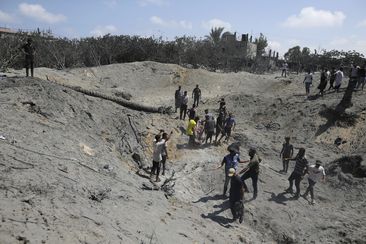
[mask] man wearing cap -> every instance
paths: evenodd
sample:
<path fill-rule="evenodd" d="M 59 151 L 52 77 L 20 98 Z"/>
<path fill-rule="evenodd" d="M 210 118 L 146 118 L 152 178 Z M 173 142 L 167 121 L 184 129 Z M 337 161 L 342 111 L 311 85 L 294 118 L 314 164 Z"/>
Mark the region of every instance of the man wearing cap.
<path fill-rule="evenodd" d="M 321 179 L 323 183 L 325 180 L 325 171 L 323 167 L 321 165 L 321 161 L 317 160 L 315 165 L 311 165 L 308 169 L 308 175 L 309 173 L 308 179 L 309 185 L 305 192 L 302 196 L 305 198 L 307 198 L 308 193 L 310 192 L 311 200 L 311 204 L 315 204 L 314 197 L 314 186 L 319 179 Z"/>
<path fill-rule="evenodd" d="M 299 198 L 300 194 L 300 183 L 306 173 L 308 169 L 308 162 L 305 156 L 305 150 L 304 148 L 300 148 L 298 153 L 295 158 L 289 160 L 297 161 L 296 162 L 296 163 L 293 171 L 288 179 L 289 181 L 289 188 L 285 190 L 285 192 L 292 193 L 293 193 L 293 183 L 295 180 L 295 185 L 296 189 L 295 198 Z"/>
<path fill-rule="evenodd" d="M 229 168 L 227 176 L 231 178 L 230 183 L 229 197 L 230 207 L 233 217 L 234 222 L 237 218 L 239 218 L 239 222 L 242 223 L 244 210 L 243 201 L 244 192 L 243 188 L 243 184 L 240 178 L 237 174 L 235 168 Z"/>
<path fill-rule="evenodd" d="M 246 183 L 245 185 L 245 180 L 249 178 L 253 179 L 252 180 L 253 192 L 253 199 L 256 199 L 258 191 L 257 187 L 259 171 L 259 165 L 261 161 L 261 158 L 257 155 L 256 151 L 257 150 L 253 147 L 249 149 L 249 153 L 248 153 L 250 158 L 248 166 L 241 171 L 239 174 L 244 173 L 241 177 L 245 191 L 249 192 Z"/>
<path fill-rule="evenodd" d="M 226 197 L 227 188 L 229 183 L 230 177 L 228 176 L 229 170 L 230 168 L 234 168 L 236 171 L 239 163 L 245 163 L 242 161 L 240 161 L 239 150 L 239 145 L 235 144 L 231 144 L 227 149 L 229 152 L 229 154 L 224 157 L 220 165 L 217 169 L 219 169 L 223 166 L 225 165 L 225 181 L 224 186 L 223 197 Z"/>

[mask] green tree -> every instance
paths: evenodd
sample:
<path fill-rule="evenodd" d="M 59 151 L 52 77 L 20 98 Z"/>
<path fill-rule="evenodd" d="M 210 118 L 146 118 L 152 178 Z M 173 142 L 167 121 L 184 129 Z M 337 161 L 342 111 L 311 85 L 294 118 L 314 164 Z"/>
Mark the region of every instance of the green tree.
<path fill-rule="evenodd" d="M 208 36 L 206 36 L 206 39 L 210 41 L 212 44 L 217 45 L 218 45 L 221 39 L 221 36 L 224 30 L 224 27 L 213 27 L 215 28 L 211 28 L 211 30 Z"/>
<path fill-rule="evenodd" d="M 256 38 L 255 40 L 255 44 L 257 44 L 257 55 L 258 57 L 262 56 L 265 52 L 265 48 L 268 46 L 268 42 L 266 37 L 261 33 L 260 34 L 259 38 Z"/>

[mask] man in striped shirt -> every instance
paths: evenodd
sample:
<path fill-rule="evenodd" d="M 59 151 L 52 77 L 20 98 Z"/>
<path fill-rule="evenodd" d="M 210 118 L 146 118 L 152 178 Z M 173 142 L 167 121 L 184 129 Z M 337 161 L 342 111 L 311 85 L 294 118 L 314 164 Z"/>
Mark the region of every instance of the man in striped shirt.
<path fill-rule="evenodd" d="M 289 193 L 293 193 L 293 183 L 295 180 L 295 185 L 296 189 L 295 198 L 299 198 L 300 194 L 300 183 L 306 173 L 308 169 L 308 162 L 305 157 L 305 150 L 304 148 L 300 148 L 298 153 L 295 158 L 289 160 L 296 161 L 296 163 L 293 171 L 288 180 L 289 180 L 289 188 L 285 190 L 285 191 Z"/>

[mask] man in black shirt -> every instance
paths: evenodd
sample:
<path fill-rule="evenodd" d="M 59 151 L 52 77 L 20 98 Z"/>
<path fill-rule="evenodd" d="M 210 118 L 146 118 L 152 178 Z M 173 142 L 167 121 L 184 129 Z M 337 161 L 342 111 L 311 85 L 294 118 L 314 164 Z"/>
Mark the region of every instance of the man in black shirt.
<path fill-rule="evenodd" d="M 231 177 L 229 196 L 230 206 L 231 211 L 233 216 L 233 220 L 239 219 L 239 222 L 242 223 L 243 219 L 244 209 L 243 200 L 244 192 L 243 187 L 243 183 L 241 179 L 237 174 L 235 169 L 234 168 L 230 168 L 228 174 L 229 177 Z"/>
<path fill-rule="evenodd" d="M 32 43 L 32 39 L 30 38 L 28 38 L 27 41 L 27 43 L 22 46 L 22 49 L 25 55 L 25 61 L 26 75 L 28 78 L 29 74 L 29 68 L 31 71 L 31 77 L 33 77 L 34 59 L 34 47 Z"/>
<path fill-rule="evenodd" d="M 196 89 L 195 87 L 192 93 L 192 96 L 194 100 L 193 104 L 197 105 L 195 106 L 198 107 L 200 98 L 201 96 L 201 91 L 198 84 L 197 86 L 196 84 Z"/>
<path fill-rule="evenodd" d="M 248 153 L 251 160 L 245 161 L 242 162 L 249 162 L 248 166 L 241 171 L 240 174 L 244 173 L 241 177 L 242 183 L 243 181 L 243 186 L 245 190 L 245 192 L 249 192 L 248 189 L 247 185 L 245 184 L 245 180 L 250 178 L 252 179 L 253 193 L 253 199 L 257 199 L 258 190 L 258 186 L 259 166 L 260 162 L 262 161 L 260 157 L 258 156 L 255 148 L 250 148 Z"/>
<path fill-rule="evenodd" d="M 358 71 L 358 78 L 357 89 L 361 88 L 360 87 L 361 85 L 362 91 L 366 82 L 366 62 Z"/>

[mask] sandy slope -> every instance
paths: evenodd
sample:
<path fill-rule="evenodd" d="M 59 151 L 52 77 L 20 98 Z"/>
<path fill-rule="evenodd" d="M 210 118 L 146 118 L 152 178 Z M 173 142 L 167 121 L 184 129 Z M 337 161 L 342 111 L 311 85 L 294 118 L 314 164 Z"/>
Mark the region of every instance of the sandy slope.
<path fill-rule="evenodd" d="M 318 113 L 336 104 L 343 94 L 332 94 L 309 101 L 305 101 L 300 77 L 293 75 L 285 79 L 272 75 L 256 75 L 245 73 L 220 74 L 199 70 L 190 70 L 174 65 L 166 65 L 150 62 L 143 62 L 64 71 L 58 71 L 42 68 L 35 71 L 39 78 L 83 87 L 111 94 L 121 90 L 132 94 L 132 100 L 149 104 L 171 103 L 174 92 L 178 83 L 190 92 L 196 84 L 200 84 L 204 97 L 200 112 L 205 108 L 215 111 L 219 97 L 226 97 L 228 109 L 234 113 L 239 123 L 233 137 L 242 143 L 242 157 L 246 159 L 246 151 L 249 145 L 256 145 L 264 159 L 261 168 L 258 199 L 251 201 L 251 192 L 246 197 L 245 224 L 232 223 L 227 201 L 221 198 L 224 175 L 220 170 L 211 170 L 219 164 L 226 152 L 226 145 L 189 149 L 185 147 L 188 138 L 180 132 L 186 123 L 175 119 L 175 115 L 154 115 L 131 111 L 113 103 L 81 94 L 48 81 L 19 78 L 11 78 L 1 81 L 1 127 L 0 133 L 7 139 L 1 140 L 0 169 L 1 208 L 0 243 L 26 243 L 26 239 L 33 243 L 292 243 L 365 243 L 366 233 L 364 222 L 366 211 L 364 190 L 366 178 L 356 178 L 341 171 L 329 177 L 327 183 L 316 185 L 317 205 L 311 206 L 305 199 L 293 200 L 290 195 L 281 194 L 288 185 L 287 176 L 278 172 L 283 167 L 278 156 L 284 135 L 291 135 L 294 145 L 306 147 L 309 160 L 321 159 L 326 164 L 344 155 L 365 155 L 366 113 L 365 91 L 356 93 L 354 99 L 355 106 L 349 110 L 358 116 L 354 126 L 348 127 L 333 126 L 322 132 L 327 120 Z M 144 189 L 143 185 L 150 185 L 148 179 L 137 175 L 138 167 L 131 157 L 133 152 L 138 152 L 147 167 L 151 159 L 151 138 L 161 128 L 175 132 L 169 146 L 170 155 L 168 177 L 174 170 L 176 174 L 175 193 L 173 197 L 166 196 L 163 191 L 152 191 Z M 255 125 L 271 120 L 280 123 L 281 131 L 258 130 Z M 340 136 L 346 143 L 338 147 L 334 145 L 334 140 Z M 17 75 L 19 71 L 14 71 L 8 76 Z M 307 187 L 304 179 L 302 189 Z"/>

